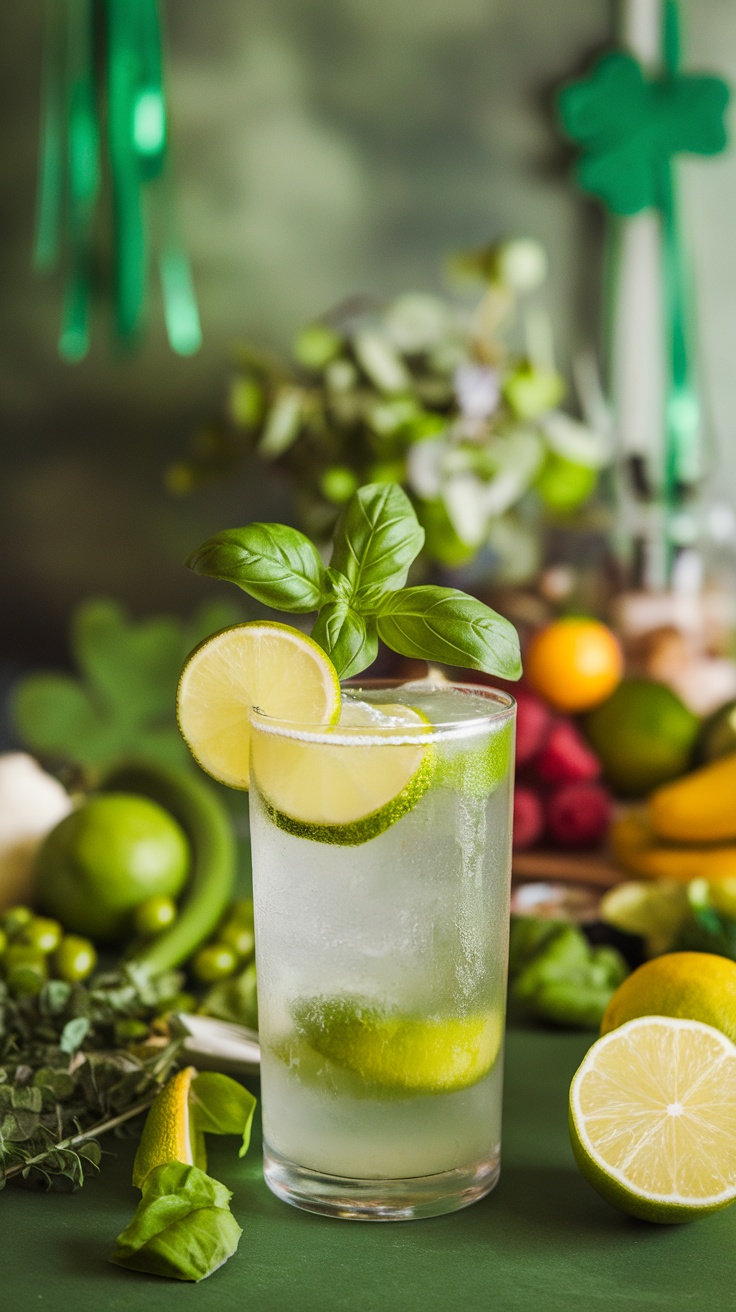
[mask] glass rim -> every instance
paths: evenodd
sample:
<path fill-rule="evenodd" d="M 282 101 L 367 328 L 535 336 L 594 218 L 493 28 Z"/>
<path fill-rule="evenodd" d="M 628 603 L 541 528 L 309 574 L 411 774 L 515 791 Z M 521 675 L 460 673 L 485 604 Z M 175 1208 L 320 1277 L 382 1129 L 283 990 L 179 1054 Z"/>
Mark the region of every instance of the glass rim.
<path fill-rule="evenodd" d="M 358 677 L 341 682 L 341 690 L 360 692 L 361 688 L 367 691 L 414 688 L 418 691 L 444 692 L 450 689 L 485 698 L 494 706 L 486 714 L 464 719 L 454 719 L 417 725 L 415 729 L 403 727 L 398 731 L 382 726 L 365 726 L 340 733 L 338 725 L 313 724 L 270 716 L 257 707 L 251 707 L 250 726 L 272 735 L 317 745 L 348 746 L 382 745 L 397 746 L 416 745 L 418 741 L 429 743 L 476 736 L 498 730 L 513 719 L 517 703 L 510 694 L 492 686 L 451 680 L 436 683 L 427 679 L 412 680 L 390 679 L 362 679 Z"/>

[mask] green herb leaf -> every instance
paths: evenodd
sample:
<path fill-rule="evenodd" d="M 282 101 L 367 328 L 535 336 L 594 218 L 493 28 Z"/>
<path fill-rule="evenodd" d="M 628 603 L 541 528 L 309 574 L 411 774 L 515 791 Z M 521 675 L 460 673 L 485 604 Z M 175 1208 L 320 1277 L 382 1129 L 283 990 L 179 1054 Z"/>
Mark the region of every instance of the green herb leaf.
<path fill-rule="evenodd" d="M 384 590 L 400 588 L 405 584 L 409 568 L 423 546 L 424 535 L 410 501 L 399 485 L 374 483 L 363 486 L 355 493 L 340 516 L 335 529 L 330 566 L 348 579 L 352 589 L 352 605 L 360 610 L 364 609 L 362 602 L 368 598 L 373 608 L 376 588 Z"/>
<path fill-rule="evenodd" d="M 232 1193 L 196 1167 L 171 1161 L 154 1169 L 143 1183 L 142 1198 L 130 1223 L 118 1237 L 111 1261 L 120 1266 L 165 1277 L 196 1282 L 212 1274 L 236 1251 L 242 1231 L 228 1209 Z"/>
<path fill-rule="evenodd" d="M 377 656 L 378 644 L 375 623 L 372 619 L 363 616 L 344 601 L 334 601 L 324 606 L 320 612 L 311 635 L 329 656 L 340 678 L 348 678 L 368 667 Z"/>
<path fill-rule="evenodd" d="M 318 609 L 326 597 L 325 570 L 316 548 L 305 535 L 292 528 L 278 524 L 253 523 L 243 528 L 226 530 L 209 539 L 188 558 L 186 564 L 196 573 L 232 582 L 265 605 L 287 612 L 302 613 Z"/>
<path fill-rule="evenodd" d="M 90 1020 L 84 1016 L 80 1016 L 68 1021 L 62 1032 L 59 1045 L 60 1050 L 72 1056 L 80 1047 L 90 1028 Z"/>
<path fill-rule="evenodd" d="M 249 1146 L 256 1099 L 246 1088 L 235 1080 L 219 1072 L 201 1072 L 193 1082 L 190 1094 L 190 1114 L 194 1115 L 196 1129 L 204 1133 L 241 1136 L 240 1157 L 244 1156 Z"/>
<path fill-rule="evenodd" d="M 512 624 L 475 598 L 451 588 L 419 586 L 388 593 L 382 600 L 377 620 L 378 635 L 389 647 L 403 655 L 479 670 L 510 680 L 517 680 L 522 673 L 518 635 Z"/>
<path fill-rule="evenodd" d="M 127 757 L 183 766 L 190 765 L 190 758 L 177 727 L 175 717 L 175 695 L 182 664 L 191 648 L 207 634 L 243 618 L 238 608 L 221 602 L 203 608 L 189 624 L 167 615 L 138 623 L 130 621 L 122 607 L 107 599 L 87 602 L 73 614 L 70 642 L 81 678 L 51 673 L 31 674 L 17 684 L 11 708 L 20 739 L 35 752 L 62 757 L 86 766 L 103 769 Z"/>

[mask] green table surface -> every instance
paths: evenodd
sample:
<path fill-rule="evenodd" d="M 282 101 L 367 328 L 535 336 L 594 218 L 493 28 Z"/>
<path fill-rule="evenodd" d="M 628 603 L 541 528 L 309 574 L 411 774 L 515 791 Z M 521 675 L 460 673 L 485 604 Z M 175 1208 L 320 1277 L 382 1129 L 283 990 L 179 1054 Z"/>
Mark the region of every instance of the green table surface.
<path fill-rule="evenodd" d="M 0 1197 L 0 1310 L 7 1312 L 52 1308 L 57 1312 L 108 1312 L 187 1308 L 268 1312 L 430 1312 L 469 1308 L 547 1312 L 560 1310 L 705 1309 L 710 1312 L 736 1308 L 736 1207 L 685 1227 L 656 1227 L 614 1213 L 587 1185 L 574 1166 L 567 1134 L 567 1093 L 569 1082 L 590 1041 L 588 1036 L 513 1030 L 508 1035 L 502 1175 L 496 1190 L 480 1203 L 453 1215 L 421 1221 L 375 1224 L 326 1219 L 295 1210 L 271 1196 L 262 1179 L 257 1133 L 247 1158 L 238 1162 L 234 1141 L 210 1139 L 210 1172 L 234 1190 L 233 1210 L 244 1231 L 237 1254 L 218 1273 L 196 1286 L 122 1271 L 105 1261 L 117 1234 L 129 1220 L 139 1196 L 129 1183 L 134 1144 L 113 1140 L 100 1177 L 75 1195 L 40 1195 L 9 1187 Z"/>

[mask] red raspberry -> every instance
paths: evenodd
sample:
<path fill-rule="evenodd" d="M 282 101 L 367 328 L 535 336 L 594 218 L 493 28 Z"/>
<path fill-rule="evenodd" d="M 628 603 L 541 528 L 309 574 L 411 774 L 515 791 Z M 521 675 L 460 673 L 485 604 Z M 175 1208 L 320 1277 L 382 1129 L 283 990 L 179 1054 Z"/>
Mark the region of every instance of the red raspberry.
<path fill-rule="evenodd" d="M 563 720 L 553 726 L 542 749 L 535 762 L 535 769 L 540 779 L 548 783 L 562 784 L 567 783 L 590 781 L 597 778 L 601 772 L 600 762 L 583 739 L 574 724 Z"/>
<path fill-rule="evenodd" d="M 612 818 L 612 805 L 610 795 L 599 783 L 569 783 L 556 790 L 547 801 L 546 819 L 550 834 L 560 844 L 569 848 L 593 847 L 603 839 Z"/>
<path fill-rule="evenodd" d="M 544 826 L 544 817 L 542 805 L 538 796 L 529 788 L 517 785 L 514 795 L 513 820 L 513 846 L 515 850 L 521 850 L 531 846 L 538 840 L 542 833 Z"/>
<path fill-rule="evenodd" d="M 515 693 L 517 704 L 516 737 L 516 766 L 524 766 L 535 756 L 542 746 L 551 723 L 551 713 L 545 704 L 535 695 L 524 689 L 520 689 Z"/>

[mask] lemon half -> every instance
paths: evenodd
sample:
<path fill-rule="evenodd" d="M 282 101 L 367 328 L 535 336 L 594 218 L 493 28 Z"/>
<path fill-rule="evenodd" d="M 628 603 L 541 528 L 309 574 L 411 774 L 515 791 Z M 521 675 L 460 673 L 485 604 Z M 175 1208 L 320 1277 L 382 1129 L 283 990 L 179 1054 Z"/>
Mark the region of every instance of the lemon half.
<path fill-rule="evenodd" d="M 697 1021 L 649 1015 L 629 1022 L 595 1042 L 573 1079 L 570 1092 L 570 1128 L 573 1150 L 581 1171 L 597 1191 L 612 1205 L 641 1219 L 662 1223 L 679 1223 L 725 1207 L 736 1199 L 736 1047 L 721 1031 Z"/>

